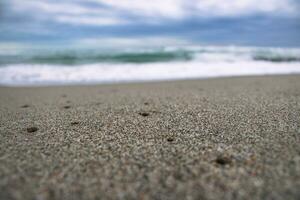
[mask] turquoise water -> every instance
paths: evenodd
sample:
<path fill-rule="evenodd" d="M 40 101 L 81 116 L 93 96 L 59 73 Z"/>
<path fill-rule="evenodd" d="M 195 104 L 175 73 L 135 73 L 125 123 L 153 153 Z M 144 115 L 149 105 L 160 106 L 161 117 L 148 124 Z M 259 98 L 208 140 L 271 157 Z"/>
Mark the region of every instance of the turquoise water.
<path fill-rule="evenodd" d="M 32 64 L 58 64 L 75 65 L 93 63 L 144 63 L 159 62 L 182 61 L 187 61 L 193 58 L 191 53 L 186 51 L 166 52 L 161 51 L 147 52 L 133 52 L 129 53 L 125 52 L 121 53 L 109 53 L 97 52 L 96 50 L 87 52 L 81 51 L 78 52 L 74 51 L 69 51 L 65 50 L 65 51 L 42 53 L 27 55 L 26 54 L 6 56 L 1 56 L 0 64 L 4 65 L 7 64 L 18 64 L 23 63 Z"/>
<path fill-rule="evenodd" d="M 276 62 L 300 62 L 300 51 L 297 49 L 285 49 L 263 48 L 207 48 L 198 48 L 180 48 L 170 49 L 166 48 L 162 49 L 151 49 L 145 50 L 137 49 L 136 51 L 132 50 L 116 51 L 106 51 L 94 49 L 92 50 L 67 50 L 69 49 L 61 50 L 38 50 L 20 51 L 14 54 L 6 54 L 3 51 L 0 55 L 0 65 L 19 64 L 42 64 L 65 65 L 75 65 L 99 63 L 150 63 L 163 62 L 188 61 L 197 60 L 201 62 L 201 56 L 204 63 L 209 55 L 210 56 L 217 61 L 221 57 L 235 60 L 232 58 L 236 56 L 236 60 L 240 59 L 257 61 Z"/>

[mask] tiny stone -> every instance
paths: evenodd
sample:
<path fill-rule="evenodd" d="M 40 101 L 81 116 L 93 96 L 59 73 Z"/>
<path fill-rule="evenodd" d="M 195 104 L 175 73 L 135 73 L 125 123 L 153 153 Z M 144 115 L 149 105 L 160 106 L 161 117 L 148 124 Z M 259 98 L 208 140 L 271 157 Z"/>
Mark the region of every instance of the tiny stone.
<path fill-rule="evenodd" d="M 68 105 L 67 105 L 63 107 L 66 109 L 68 109 L 72 107 Z"/>
<path fill-rule="evenodd" d="M 30 106 L 27 104 L 23 105 L 22 104 L 21 108 L 28 108 Z"/>
<path fill-rule="evenodd" d="M 28 127 L 27 130 L 28 133 L 32 133 L 37 131 L 39 129 L 36 127 Z"/>
<path fill-rule="evenodd" d="M 141 112 L 138 114 L 144 117 L 149 116 L 149 113 L 145 112 Z"/>
<path fill-rule="evenodd" d="M 149 103 L 147 102 L 145 102 L 144 105 L 149 105 Z"/>
<path fill-rule="evenodd" d="M 168 138 L 167 139 L 168 142 L 173 142 L 174 140 L 175 139 L 170 137 Z"/>
<path fill-rule="evenodd" d="M 76 121 L 73 122 L 71 122 L 71 125 L 78 125 L 80 123 Z"/>

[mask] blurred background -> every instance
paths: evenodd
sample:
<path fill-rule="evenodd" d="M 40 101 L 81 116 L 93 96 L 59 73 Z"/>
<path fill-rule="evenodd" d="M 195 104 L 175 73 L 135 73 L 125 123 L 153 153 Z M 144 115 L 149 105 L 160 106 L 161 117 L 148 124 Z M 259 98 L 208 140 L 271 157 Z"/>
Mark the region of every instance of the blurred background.
<path fill-rule="evenodd" d="M 217 0 L 166 0 L 162 1 L 154 0 L 71 0 L 0 0 L 0 85 L 36 85 L 105 83 L 200 78 L 227 76 L 279 74 L 300 73 L 300 2 L 295 0 L 225 0 L 221 2 Z"/>

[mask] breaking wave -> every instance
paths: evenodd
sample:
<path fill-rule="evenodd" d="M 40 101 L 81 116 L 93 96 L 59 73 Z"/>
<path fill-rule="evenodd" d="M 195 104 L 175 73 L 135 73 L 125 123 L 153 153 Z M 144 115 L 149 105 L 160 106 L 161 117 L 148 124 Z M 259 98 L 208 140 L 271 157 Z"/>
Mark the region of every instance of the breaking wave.
<path fill-rule="evenodd" d="M 0 84 L 9 85 L 27 85 L 60 84 L 103 83 L 111 82 L 165 80 L 176 79 L 199 78 L 227 76 L 254 75 L 300 73 L 300 49 L 276 48 L 238 47 L 207 47 L 191 46 L 189 47 L 167 47 L 147 49 L 133 49 L 108 51 L 98 50 L 45 50 L 19 51 L 15 53 L 10 52 L 0 51 Z"/>

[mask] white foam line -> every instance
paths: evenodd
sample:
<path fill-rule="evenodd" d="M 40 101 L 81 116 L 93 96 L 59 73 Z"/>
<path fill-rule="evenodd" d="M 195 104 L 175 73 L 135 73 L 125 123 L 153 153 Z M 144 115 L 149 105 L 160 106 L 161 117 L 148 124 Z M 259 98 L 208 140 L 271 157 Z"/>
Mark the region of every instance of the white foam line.
<path fill-rule="evenodd" d="M 300 63 L 275 63 L 259 61 L 222 62 L 208 62 L 206 63 L 193 61 L 193 62 L 160 63 L 142 64 L 98 64 L 75 66 L 34 65 L 13 65 L 2 67 L 0 67 L 0 84 L 5 85 L 41 85 L 93 83 L 108 83 L 117 82 L 140 81 L 170 80 L 177 79 L 203 78 L 216 77 L 236 76 L 255 75 L 288 74 L 300 73 Z"/>

